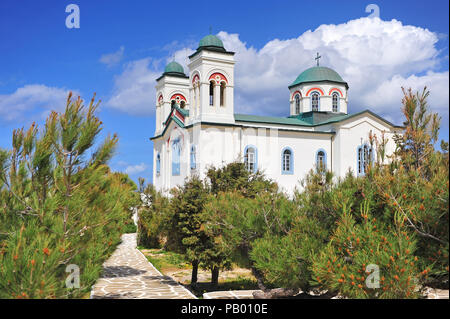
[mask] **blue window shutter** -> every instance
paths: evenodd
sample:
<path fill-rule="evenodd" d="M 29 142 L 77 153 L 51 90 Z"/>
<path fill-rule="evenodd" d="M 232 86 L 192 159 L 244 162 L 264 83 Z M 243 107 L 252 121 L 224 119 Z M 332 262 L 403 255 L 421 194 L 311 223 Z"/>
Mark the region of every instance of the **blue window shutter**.
<path fill-rule="evenodd" d="M 290 147 L 286 147 L 282 150 L 281 155 L 281 168 L 282 174 L 293 174 L 294 168 L 294 154 L 291 148 Z"/>
<path fill-rule="evenodd" d="M 319 170 L 321 166 L 325 169 L 326 172 L 327 168 L 327 154 L 325 150 L 321 148 L 316 152 L 316 169 Z"/>
<path fill-rule="evenodd" d="M 256 172 L 258 169 L 258 151 L 256 147 L 252 145 L 249 145 L 245 147 L 244 152 L 244 163 L 247 169 L 252 172 Z"/>
<path fill-rule="evenodd" d="M 191 149 L 190 157 L 191 169 L 196 169 L 196 150 L 195 146 L 192 146 Z"/>
<path fill-rule="evenodd" d="M 160 172 L 160 154 L 157 154 L 156 165 L 156 172 L 159 176 Z"/>
<path fill-rule="evenodd" d="M 371 165 L 373 163 L 374 157 L 373 150 L 368 144 L 364 144 L 364 145 L 358 147 L 357 150 L 357 176 L 363 176 L 367 173 L 366 172 L 367 165 Z"/>
<path fill-rule="evenodd" d="M 172 175 L 180 175 L 180 151 L 181 153 L 180 140 L 178 139 L 176 140 L 174 140 L 172 146 Z"/>

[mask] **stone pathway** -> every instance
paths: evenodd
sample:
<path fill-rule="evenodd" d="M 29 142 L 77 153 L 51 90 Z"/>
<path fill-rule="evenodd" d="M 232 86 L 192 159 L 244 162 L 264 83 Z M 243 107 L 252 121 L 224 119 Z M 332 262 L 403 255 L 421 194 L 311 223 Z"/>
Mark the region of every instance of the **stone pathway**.
<path fill-rule="evenodd" d="M 91 299 L 102 299 L 106 298 L 111 299 L 193 299 L 197 298 L 191 292 L 168 276 L 162 275 L 147 259 L 136 247 L 136 233 L 132 234 L 124 234 L 122 237 L 122 242 L 113 254 L 103 265 L 103 274 L 92 288 L 91 295 Z"/>

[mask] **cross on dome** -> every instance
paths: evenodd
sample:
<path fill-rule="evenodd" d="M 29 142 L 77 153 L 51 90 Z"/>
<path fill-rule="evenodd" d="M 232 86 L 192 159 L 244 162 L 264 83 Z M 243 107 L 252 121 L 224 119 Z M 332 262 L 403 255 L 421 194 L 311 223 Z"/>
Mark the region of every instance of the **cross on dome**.
<path fill-rule="evenodd" d="M 315 59 L 317 62 L 317 66 L 319 66 L 319 60 L 321 57 L 317 51 L 317 55 Z"/>

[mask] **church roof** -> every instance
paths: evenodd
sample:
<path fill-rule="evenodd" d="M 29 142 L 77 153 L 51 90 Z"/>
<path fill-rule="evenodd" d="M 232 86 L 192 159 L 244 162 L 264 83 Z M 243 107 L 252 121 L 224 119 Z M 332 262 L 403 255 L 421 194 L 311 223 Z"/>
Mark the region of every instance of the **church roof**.
<path fill-rule="evenodd" d="M 178 63 L 174 61 L 173 61 L 166 65 L 166 66 L 163 73 L 160 77 L 155 80 L 158 81 L 163 77 L 166 75 L 171 76 L 177 77 L 188 78 L 188 77 L 184 72 L 184 70 L 182 66 Z"/>
<path fill-rule="evenodd" d="M 294 125 L 306 126 L 310 126 L 311 124 L 298 118 L 299 117 L 282 117 L 260 116 L 254 115 L 238 114 L 234 114 L 234 117 L 236 121 L 247 122 L 264 123 L 271 124 Z"/>
<path fill-rule="evenodd" d="M 207 35 L 200 40 L 199 44 L 199 48 L 204 47 L 209 47 L 224 48 L 223 42 L 216 36 L 214 35 Z"/>
<path fill-rule="evenodd" d="M 309 113 L 319 113 L 317 112 L 309 112 L 301 114 L 297 116 L 285 117 L 262 116 L 242 114 L 234 114 L 236 124 L 221 124 L 227 126 L 241 126 L 240 122 L 282 125 L 290 125 L 300 127 L 312 127 L 321 126 L 333 123 L 337 123 L 356 117 L 365 113 L 374 117 L 394 128 L 401 129 L 405 127 L 396 125 L 390 122 L 369 110 L 365 110 L 360 112 L 352 114 L 335 113 L 325 112 L 318 112 L 321 113 L 330 113 L 325 116 L 315 116 L 309 117 Z M 169 116 L 166 123 L 166 127 L 164 128 L 163 132 L 156 136 L 149 138 L 152 140 L 159 138 L 164 135 L 171 120 L 172 120 L 182 128 L 188 128 L 193 126 L 193 124 L 185 125 L 175 117 Z M 323 130 L 305 130 L 304 132 L 308 132 L 316 134 L 335 134 L 335 131 Z M 221 125 L 220 123 L 201 122 L 202 124 Z"/>
<path fill-rule="evenodd" d="M 250 122 L 257 123 L 291 125 L 314 127 L 312 126 L 319 126 L 339 122 L 367 113 L 393 127 L 398 128 L 403 128 L 392 123 L 369 110 L 365 110 L 360 112 L 352 114 L 335 113 L 327 112 L 310 112 L 299 114 L 301 115 L 286 117 L 279 117 L 261 116 L 238 114 L 234 114 L 234 117 L 237 122 Z M 324 114 L 317 114 L 322 113 Z"/>
<path fill-rule="evenodd" d="M 221 40 L 216 36 L 211 34 L 204 37 L 200 40 L 199 45 L 197 49 L 193 54 L 189 56 L 189 59 L 193 57 L 203 50 L 220 52 L 226 54 L 230 55 L 234 55 L 234 52 L 227 51 L 224 47 L 222 40 Z"/>
<path fill-rule="evenodd" d="M 303 71 L 289 87 L 292 87 L 299 84 L 303 83 L 318 82 L 322 82 L 326 81 L 340 83 L 345 84 L 348 89 L 348 84 L 342 78 L 338 73 L 330 68 L 320 66 L 316 66 Z"/>
<path fill-rule="evenodd" d="M 164 74 L 175 73 L 182 74 L 180 75 L 185 75 L 183 67 L 178 63 L 174 61 L 173 61 L 166 65 L 164 72 Z"/>

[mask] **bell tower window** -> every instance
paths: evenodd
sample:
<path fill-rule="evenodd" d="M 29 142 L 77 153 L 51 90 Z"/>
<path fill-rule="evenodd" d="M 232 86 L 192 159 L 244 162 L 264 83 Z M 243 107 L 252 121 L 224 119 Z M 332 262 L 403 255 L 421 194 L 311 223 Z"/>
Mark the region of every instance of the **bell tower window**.
<path fill-rule="evenodd" d="M 300 95 L 298 94 L 296 95 L 295 96 L 295 114 L 300 114 Z"/>
<path fill-rule="evenodd" d="M 209 92 L 209 105 L 212 106 L 214 105 L 214 82 L 212 81 L 210 81 Z"/>
<path fill-rule="evenodd" d="M 220 87 L 220 106 L 225 106 L 225 96 L 226 88 L 226 84 L 225 82 L 221 82 Z"/>

